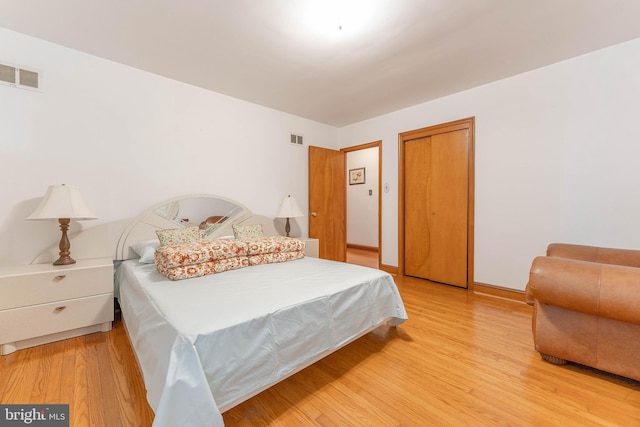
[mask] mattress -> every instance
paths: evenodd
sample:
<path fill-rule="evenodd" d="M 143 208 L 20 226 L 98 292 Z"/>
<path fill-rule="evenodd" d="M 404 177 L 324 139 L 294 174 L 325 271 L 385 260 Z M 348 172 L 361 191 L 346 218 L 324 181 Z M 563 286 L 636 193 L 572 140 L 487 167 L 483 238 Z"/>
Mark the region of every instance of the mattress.
<path fill-rule="evenodd" d="M 149 403 L 155 412 L 154 426 L 188 426 L 223 425 L 221 413 L 309 365 L 384 323 L 396 326 L 407 319 L 405 308 L 392 277 L 380 270 L 310 257 L 293 261 L 257 266 L 179 281 L 170 281 L 157 272 L 154 264 L 142 264 L 135 260 L 124 261 L 118 268 L 119 301 L 129 336 L 143 374 Z"/>

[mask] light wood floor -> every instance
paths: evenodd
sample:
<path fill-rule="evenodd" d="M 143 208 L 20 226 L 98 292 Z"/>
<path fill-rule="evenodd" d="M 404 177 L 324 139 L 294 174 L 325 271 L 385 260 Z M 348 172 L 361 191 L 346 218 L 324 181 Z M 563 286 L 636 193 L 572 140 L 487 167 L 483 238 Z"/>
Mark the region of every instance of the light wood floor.
<path fill-rule="evenodd" d="M 378 268 L 378 252 L 360 249 L 348 248 L 346 255 L 346 262 L 370 267 L 374 268 Z"/>
<path fill-rule="evenodd" d="M 640 383 L 575 365 L 555 366 L 542 361 L 532 347 L 530 307 L 518 302 L 471 295 L 464 290 L 399 276 L 396 280 L 410 319 L 397 328 L 382 327 L 222 415 L 227 426 L 600 426 L 640 426 Z M 71 403 L 71 426 L 150 426 L 153 414 L 147 404 L 139 372 L 122 324 L 116 320 L 113 330 L 23 350 L 0 358 L 0 403 Z"/>

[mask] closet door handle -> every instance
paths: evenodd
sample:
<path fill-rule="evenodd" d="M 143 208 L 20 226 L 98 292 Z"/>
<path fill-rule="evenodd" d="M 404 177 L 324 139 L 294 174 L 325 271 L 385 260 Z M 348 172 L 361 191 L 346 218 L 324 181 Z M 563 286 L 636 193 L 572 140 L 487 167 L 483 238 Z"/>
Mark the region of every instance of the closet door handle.
<path fill-rule="evenodd" d="M 317 214 L 314 210 L 314 212 L 310 212 L 310 216 L 315 217 L 317 216 Z"/>

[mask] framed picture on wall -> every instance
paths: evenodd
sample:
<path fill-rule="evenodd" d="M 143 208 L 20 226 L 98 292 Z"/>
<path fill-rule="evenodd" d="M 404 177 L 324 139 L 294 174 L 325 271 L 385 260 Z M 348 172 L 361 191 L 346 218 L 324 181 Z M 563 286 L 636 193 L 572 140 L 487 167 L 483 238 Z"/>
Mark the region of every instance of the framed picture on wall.
<path fill-rule="evenodd" d="M 365 169 L 364 167 L 362 168 L 350 169 L 349 172 L 349 185 L 361 184 L 365 184 Z"/>

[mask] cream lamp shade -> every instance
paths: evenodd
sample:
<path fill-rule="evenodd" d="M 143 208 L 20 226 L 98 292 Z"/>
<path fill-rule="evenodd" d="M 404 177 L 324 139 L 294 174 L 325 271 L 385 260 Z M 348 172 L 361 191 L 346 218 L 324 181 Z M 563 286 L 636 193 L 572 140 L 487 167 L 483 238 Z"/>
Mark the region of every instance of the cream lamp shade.
<path fill-rule="evenodd" d="M 33 213 L 25 219 L 30 220 L 47 220 L 58 219 L 62 233 L 62 237 L 60 241 L 60 258 L 53 265 L 64 265 L 76 263 L 70 256 L 70 243 L 67 236 L 69 225 L 71 219 L 84 220 L 97 219 L 97 216 L 90 210 L 77 187 L 63 185 L 50 185 L 42 200 Z"/>
<path fill-rule="evenodd" d="M 304 216 L 297 203 L 295 199 L 292 196 L 288 195 L 283 198 L 277 217 L 282 218 L 286 218 L 285 232 L 287 237 L 291 236 L 290 235 L 290 218 L 300 217 Z"/>

